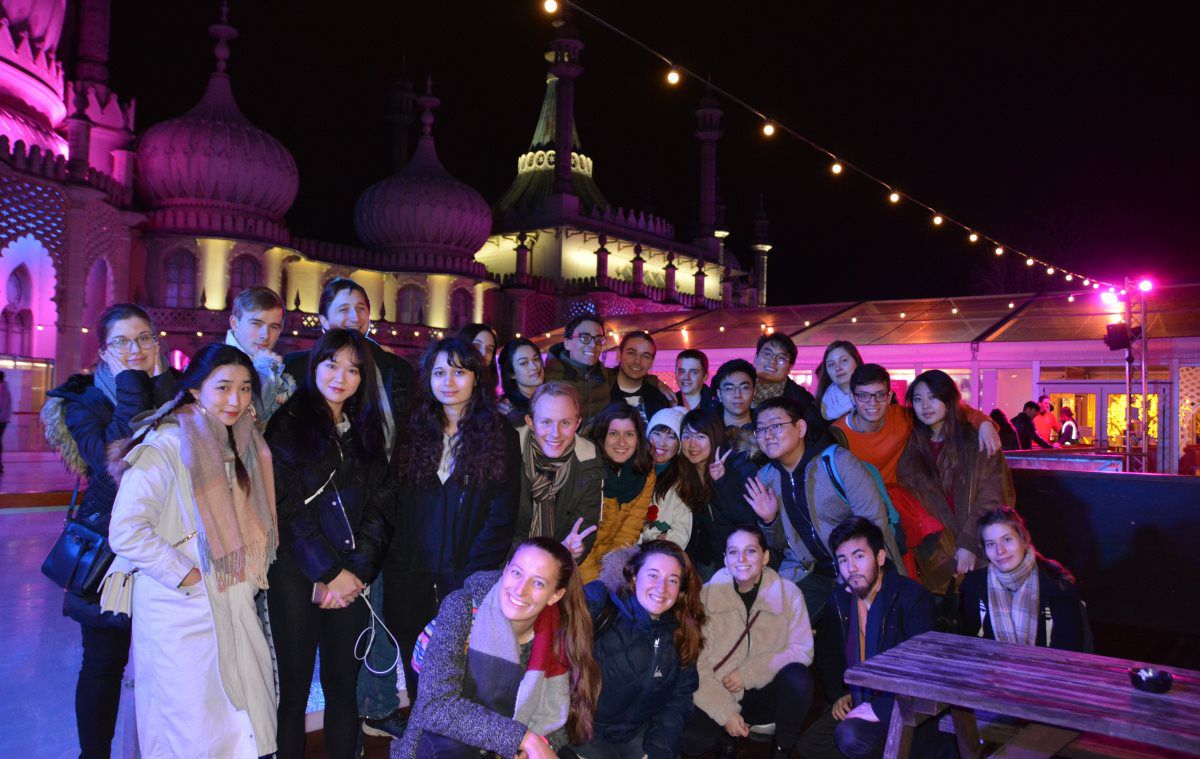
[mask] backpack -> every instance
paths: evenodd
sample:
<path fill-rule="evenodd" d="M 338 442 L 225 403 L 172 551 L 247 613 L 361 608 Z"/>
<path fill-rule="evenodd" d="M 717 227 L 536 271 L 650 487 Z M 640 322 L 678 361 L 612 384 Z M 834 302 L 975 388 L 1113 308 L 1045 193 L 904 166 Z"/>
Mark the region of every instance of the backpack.
<path fill-rule="evenodd" d="M 897 545 L 901 555 L 907 552 L 907 544 L 905 540 L 899 514 L 893 504 L 879 470 L 868 462 L 861 461 L 876 487 L 887 509 L 888 522 L 895 536 Z M 835 461 L 838 444 L 831 444 L 818 455 L 836 491 L 843 501 L 849 504 L 849 499 Z"/>

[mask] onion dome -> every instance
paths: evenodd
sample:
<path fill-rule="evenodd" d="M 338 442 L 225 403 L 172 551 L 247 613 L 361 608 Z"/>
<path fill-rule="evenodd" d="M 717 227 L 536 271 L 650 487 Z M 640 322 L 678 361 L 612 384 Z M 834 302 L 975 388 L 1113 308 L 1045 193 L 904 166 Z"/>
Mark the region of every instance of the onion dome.
<path fill-rule="evenodd" d="M 492 216 L 488 204 L 480 193 L 450 175 L 438 158 L 432 133 L 433 111 L 441 102 L 432 95 L 431 80 L 424 95 L 416 100 L 423 110 L 421 117 L 422 133 L 411 161 L 396 174 L 369 187 L 358 199 L 355 211 L 355 225 L 359 238 L 370 248 L 388 254 L 390 265 L 423 267 L 430 254 L 451 255 L 472 259 L 485 243 L 491 231 Z"/>
<path fill-rule="evenodd" d="M 250 122 L 236 105 L 226 67 L 230 42 L 238 32 L 226 23 L 227 8 L 223 8 L 221 22 L 208 28 L 217 42 L 215 48 L 216 68 L 199 103 L 182 116 L 156 125 L 143 134 L 138 150 L 139 190 L 152 209 L 151 222 L 156 228 L 248 234 L 268 238 L 283 238 L 282 218 L 295 199 L 298 189 L 298 171 L 293 157 L 279 141 Z"/>
<path fill-rule="evenodd" d="M 67 105 L 64 101 L 65 88 L 62 63 L 57 58 L 57 46 L 61 37 L 66 9 L 66 0 L 0 0 L 0 136 L 7 136 L 10 148 L 19 141 L 24 142 L 27 149 L 37 146 L 42 150 L 67 155 L 66 141 L 57 131 L 66 115 Z"/>

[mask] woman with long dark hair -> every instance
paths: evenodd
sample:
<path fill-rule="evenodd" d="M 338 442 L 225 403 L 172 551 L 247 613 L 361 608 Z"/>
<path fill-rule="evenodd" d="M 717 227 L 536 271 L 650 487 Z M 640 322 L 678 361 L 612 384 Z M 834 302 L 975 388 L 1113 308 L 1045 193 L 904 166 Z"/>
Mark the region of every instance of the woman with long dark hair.
<path fill-rule="evenodd" d="M 251 411 L 259 380 L 249 357 L 233 345 L 213 344 L 200 349 L 182 376 L 178 397 L 164 405 L 129 442 L 114 447 L 113 471 L 121 478 L 108 533 L 113 550 L 135 570 L 131 601 L 139 751 L 145 756 L 212 756 L 253 759 L 276 751 L 276 716 L 270 653 L 255 607 L 254 594 L 267 586 L 268 570 L 278 546 L 271 454 Z"/>
<path fill-rule="evenodd" d="M 475 572 L 501 568 L 512 544 L 520 487 L 520 457 L 516 432 L 496 410 L 493 396 L 483 384 L 485 369 L 476 348 L 458 338 L 445 338 L 431 345 L 422 358 L 407 425 L 409 446 L 398 452 L 398 532 L 384 569 L 387 624 L 396 635 L 402 652 L 410 651 L 424 625 L 436 614 L 441 601 Z M 415 695 L 419 679 L 405 656 L 406 684 L 411 698 Z"/>
<path fill-rule="evenodd" d="M 1011 492 L 1008 469 L 1002 454 L 991 456 L 979 450 L 979 430 L 969 422 L 961 405 L 961 394 L 953 379 L 940 370 L 931 370 L 918 375 L 908 389 L 906 401 L 913 420 L 913 430 L 899 463 L 898 472 L 900 482 L 943 527 L 945 536 L 931 536 L 917 550 L 917 562 L 923 584 L 934 594 L 946 594 L 955 578 L 974 569 L 978 560 L 977 520 L 984 511 L 1005 505 L 1006 493 Z"/>
<path fill-rule="evenodd" d="M 1086 649 L 1088 631 L 1083 606 L 1075 579 L 1064 566 L 1045 557 L 1033 546 L 1029 531 L 1022 517 L 1010 506 L 987 510 L 978 518 L 978 538 L 980 546 L 989 563 L 987 567 L 974 570 L 964 577 L 960 587 L 962 634 L 987 638 L 1009 643 L 1082 651 Z"/>
<path fill-rule="evenodd" d="M 552 759 L 566 744 L 590 741 L 600 682 L 599 670 L 592 651 L 592 621 L 573 558 L 554 538 L 537 537 L 522 540 L 502 571 L 476 572 L 467 578 L 462 588 L 449 594 L 442 603 L 422 658 L 422 685 L 404 737 L 392 745 L 393 759 L 436 756 L 464 759 L 486 753 L 503 757 L 523 756 L 527 759 Z"/>
<path fill-rule="evenodd" d="M 461 328 L 457 337 L 473 345 L 479 354 L 484 366 L 484 377 L 481 384 L 494 396 L 498 383 L 498 379 L 496 367 L 496 357 L 498 342 L 496 331 L 488 325 L 483 323 L 472 323 Z"/>
<path fill-rule="evenodd" d="M 599 450 L 606 467 L 606 475 L 603 482 L 603 507 L 594 545 L 579 568 L 584 582 L 590 582 L 598 577 L 603 556 L 615 549 L 636 544 L 639 540 L 651 504 L 655 481 L 652 453 L 639 410 L 625 402 L 615 402 L 604 408 L 594 419 L 589 435 Z"/>
<path fill-rule="evenodd" d="M 581 759 L 674 759 L 680 751 L 683 731 L 691 715 L 698 682 L 697 663 L 703 643 L 702 630 L 706 616 L 700 599 L 701 579 L 683 550 L 671 541 L 657 540 L 612 552 L 604 563 L 600 579 L 584 587 L 592 619 L 603 621 L 595 636 L 594 650 L 604 683 L 596 707 L 592 741 L 580 741 L 572 748 Z"/>
<path fill-rule="evenodd" d="M 524 426 L 526 416 L 530 414 L 529 400 L 538 387 L 543 384 L 545 375 L 543 358 L 540 351 L 533 342 L 525 338 L 517 338 L 508 342 L 501 351 L 499 357 L 499 366 L 502 395 L 499 404 L 500 410 L 515 428 Z"/>
<path fill-rule="evenodd" d="M 830 422 L 843 416 L 854 409 L 853 399 L 850 387 L 850 378 L 855 369 L 864 364 L 861 354 L 852 342 L 844 340 L 837 340 L 827 345 L 821 362 L 814 371 L 817 380 L 816 397 L 820 405 L 822 416 Z"/>
<path fill-rule="evenodd" d="M 295 395 L 272 416 L 266 436 L 274 456 L 281 551 L 271 570 L 268 606 L 279 672 L 279 758 L 303 756 L 305 743 L 305 715 L 316 653 L 321 657 L 320 677 L 325 697 L 324 729 L 327 752 L 332 757 L 353 757 L 358 731 L 356 684 L 360 663 L 355 656 L 356 639 L 370 622 L 370 608 L 358 597 L 379 572 L 391 530 L 387 513 L 389 472 L 372 350 L 364 337 L 355 330 L 332 329 L 323 334 L 310 352 L 306 378 Z"/>
<path fill-rule="evenodd" d="M 69 468 L 87 478 L 86 491 L 75 515 L 102 535 L 107 534 L 117 487 L 107 468 L 109 445 L 132 435 L 132 418 L 156 408 L 175 397 L 180 373 L 169 367 L 160 350 L 159 335 L 148 313 L 133 303 L 112 304 L 100 316 L 94 330 L 100 346 L 96 368 L 91 374 L 75 374 L 49 393 L 41 415 L 49 441 L 58 448 Z M 111 751 L 124 672 L 129 655 L 130 629 L 128 617 L 101 612 L 97 595 L 82 596 L 67 591 L 63 601 L 63 613 L 81 625 L 83 658 L 76 686 L 75 705 L 77 729 L 82 759 L 108 759 Z"/>

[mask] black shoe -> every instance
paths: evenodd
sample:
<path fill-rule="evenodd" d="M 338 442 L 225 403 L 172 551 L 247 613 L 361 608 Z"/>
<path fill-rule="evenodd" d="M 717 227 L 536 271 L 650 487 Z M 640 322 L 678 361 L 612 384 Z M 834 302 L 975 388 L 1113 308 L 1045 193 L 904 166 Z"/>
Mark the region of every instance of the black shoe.
<path fill-rule="evenodd" d="M 386 716 L 378 719 L 367 718 L 363 721 L 362 732 L 370 736 L 399 738 L 403 736 L 407 726 L 407 717 L 398 708 Z"/>
<path fill-rule="evenodd" d="M 773 742 L 772 743 L 772 749 L 769 755 L 770 759 L 788 759 L 791 754 L 791 748 L 784 748 Z"/>

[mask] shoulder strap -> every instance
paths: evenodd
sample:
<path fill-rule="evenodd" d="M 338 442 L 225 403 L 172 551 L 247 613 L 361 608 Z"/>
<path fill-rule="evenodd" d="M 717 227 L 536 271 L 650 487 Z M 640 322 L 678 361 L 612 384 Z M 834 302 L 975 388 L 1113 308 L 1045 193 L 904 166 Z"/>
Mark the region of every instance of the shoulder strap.
<path fill-rule="evenodd" d="M 618 610 L 615 604 L 610 597 L 606 596 L 605 604 L 597 616 L 593 621 L 593 639 L 595 641 L 602 637 L 612 625 L 618 614 Z"/>
<path fill-rule="evenodd" d="M 842 499 L 848 503 L 849 499 L 843 484 L 840 474 L 836 468 L 835 457 L 837 445 L 833 444 L 824 449 L 819 456 L 834 487 Z"/>
<path fill-rule="evenodd" d="M 77 475 L 77 478 L 72 495 L 66 518 L 68 521 L 73 519 L 78 507 L 78 497 L 81 481 L 81 477 Z"/>
<path fill-rule="evenodd" d="M 762 612 L 761 609 L 753 615 L 748 622 L 744 630 L 731 647 L 727 654 L 717 663 L 711 669 L 715 672 L 729 660 L 737 650 L 742 642 L 748 635 L 752 627 Z"/>

